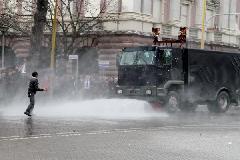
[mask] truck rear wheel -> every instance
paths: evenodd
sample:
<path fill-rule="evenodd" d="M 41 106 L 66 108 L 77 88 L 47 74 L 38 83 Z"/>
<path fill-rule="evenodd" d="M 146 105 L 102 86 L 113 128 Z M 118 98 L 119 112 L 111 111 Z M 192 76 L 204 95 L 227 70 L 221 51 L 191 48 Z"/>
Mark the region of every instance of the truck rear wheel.
<path fill-rule="evenodd" d="M 229 109 L 230 105 L 230 99 L 229 94 L 225 91 L 223 91 L 219 93 L 215 101 L 211 103 L 208 104 L 208 109 L 210 112 L 219 113 L 223 113 L 227 111 Z"/>

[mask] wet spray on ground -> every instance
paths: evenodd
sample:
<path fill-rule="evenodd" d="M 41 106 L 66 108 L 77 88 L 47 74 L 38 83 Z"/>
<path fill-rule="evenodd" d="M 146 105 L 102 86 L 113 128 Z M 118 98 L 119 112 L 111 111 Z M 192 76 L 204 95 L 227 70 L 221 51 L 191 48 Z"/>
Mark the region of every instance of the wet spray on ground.
<path fill-rule="evenodd" d="M 97 99 L 93 100 L 70 101 L 52 102 L 43 104 L 41 103 L 37 103 L 34 109 L 33 116 L 42 117 L 67 117 L 65 118 L 77 117 L 81 118 L 88 117 L 107 119 L 135 119 L 151 117 L 166 117 L 169 115 L 162 111 L 156 111 L 152 106 L 152 105 L 144 101 L 128 99 Z M 0 113 L 4 116 L 23 116 L 23 112 L 28 104 L 26 103 L 24 104 L 16 104 L 8 107 L 4 107 L 0 108 Z"/>

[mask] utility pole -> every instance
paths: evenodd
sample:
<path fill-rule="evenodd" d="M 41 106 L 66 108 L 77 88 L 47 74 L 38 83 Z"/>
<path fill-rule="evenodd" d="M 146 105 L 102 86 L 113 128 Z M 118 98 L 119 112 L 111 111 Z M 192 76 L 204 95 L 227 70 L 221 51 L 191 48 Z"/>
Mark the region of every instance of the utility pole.
<path fill-rule="evenodd" d="M 4 66 L 5 62 L 5 33 L 6 32 L 2 31 L 2 69 L 6 68 L 5 67 L 5 64 Z"/>
<path fill-rule="evenodd" d="M 57 0 L 55 0 L 54 15 L 53 21 L 52 32 L 52 42 L 51 57 L 50 67 L 51 69 L 50 84 L 51 87 L 50 92 L 50 96 L 52 99 L 53 95 L 53 91 L 54 89 L 53 85 L 55 70 L 55 61 L 56 45 L 56 40 L 57 24 Z"/>
<path fill-rule="evenodd" d="M 56 39 L 57 23 L 57 0 L 55 0 L 54 16 L 53 20 L 52 35 L 52 42 L 51 57 L 51 62 L 50 67 L 53 71 L 55 68 L 55 60 L 56 44 Z"/>
<path fill-rule="evenodd" d="M 201 49 L 204 49 L 205 43 L 205 21 L 206 13 L 206 9 L 207 3 L 206 5 L 206 0 L 203 0 L 203 5 L 202 20 L 202 30 L 201 45 Z"/>

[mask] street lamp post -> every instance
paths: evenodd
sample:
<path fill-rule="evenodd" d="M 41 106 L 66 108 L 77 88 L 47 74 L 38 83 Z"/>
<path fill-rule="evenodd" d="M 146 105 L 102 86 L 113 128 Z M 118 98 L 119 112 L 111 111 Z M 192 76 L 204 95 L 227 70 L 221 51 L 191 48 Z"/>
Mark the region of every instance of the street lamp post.
<path fill-rule="evenodd" d="M 205 30 L 205 24 L 206 10 L 207 4 L 206 0 L 203 0 L 203 6 L 202 21 L 202 32 L 201 45 L 201 49 L 204 49 L 205 40 L 204 42 L 205 36 L 204 38 Z"/>
<path fill-rule="evenodd" d="M 2 56 L 1 54 L 2 58 L 2 64 L 1 68 L 4 69 L 5 67 L 4 63 L 5 65 L 5 33 L 7 32 L 8 28 L 6 27 L 0 27 L 0 31 L 2 32 Z"/>
<path fill-rule="evenodd" d="M 50 66 L 53 71 L 55 68 L 55 62 L 56 46 L 56 40 L 57 24 L 57 14 L 58 6 L 58 2 L 59 1 L 55 0 L 54 13 L 53 21 L 52 32 L 52 44 L 51 55 L 51 59 Z"/>

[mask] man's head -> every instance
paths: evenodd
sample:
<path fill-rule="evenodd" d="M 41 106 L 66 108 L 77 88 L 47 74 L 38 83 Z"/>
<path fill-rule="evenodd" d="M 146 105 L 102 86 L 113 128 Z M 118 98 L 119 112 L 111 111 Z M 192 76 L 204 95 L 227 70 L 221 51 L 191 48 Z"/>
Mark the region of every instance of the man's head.
<path fill-rule="evenodd" d="M 33 77 L 37 78 L 38 77 L 38 73 L 37 72 L 33 72 L 32 74 L 32 78 Z"/>

